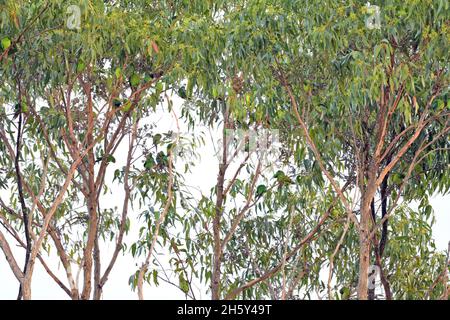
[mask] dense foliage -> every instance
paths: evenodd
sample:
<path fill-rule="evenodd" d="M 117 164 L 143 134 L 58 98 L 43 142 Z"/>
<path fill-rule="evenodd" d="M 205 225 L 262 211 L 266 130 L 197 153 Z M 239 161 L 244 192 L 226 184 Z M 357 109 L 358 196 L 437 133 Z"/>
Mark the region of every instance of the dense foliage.
<path fill-rule="evenodd" d="M 0 8 L 0 247 L 19 285 L 19 298 L 30 299 L 35 263 L 41 263 L 49 275 L 72 299 L 100 299 L 115 263 L 122 254 L 137 261 L 137 270 L 130 270 L 129 285 L 144 299 L 144 287 L 169 282 L 193 300 L 206 293 L 214 299 L 448 299 L 448 253 L 437 250 L 432 236 L 433 210 L 429 200 L 434 194 L 447 195 L 450 189 L 450 133 L 449 76 L 450 6 L 447 0 L 425 1 L 380 0 L 371 5 L 363 1 L 302 0 L 208 1 L 199 0 L 119 1 L 2 0 Z M 203 173 L 213 184 L 199 191 L 189 179 L 211 150 L 209 139 L 215 144 L 214 169 Z M 55 250 L 66 278 L 59 278 L 46 262 Z M 160 120 L 176 122 L 176 130 L 162 128 Z M 106 246 L 114 247 L 111 254 L 103 254 Z M 82 282 L 74 272 L 80 269 Z M 23 251 L 11 249 L 18 244 Z"/>

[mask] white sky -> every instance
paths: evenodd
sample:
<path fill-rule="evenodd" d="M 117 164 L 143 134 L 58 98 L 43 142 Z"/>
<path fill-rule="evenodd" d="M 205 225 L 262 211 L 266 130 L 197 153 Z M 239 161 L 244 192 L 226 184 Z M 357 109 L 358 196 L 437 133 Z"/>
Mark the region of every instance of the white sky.
<path fill-rule="evenodd" d="M 125 255 L 120 255 L 104 289 L 103 299 L 137 299 L 137 293 L 133 292 L 128 284 L 128 280 L 131 274 L 137 270 L 137 266 L 142 264 L 143 257 L 135 261 L 129 252 Z M 200 152 L 202 157 L 199 163 L 187 177 L 186 182 L 190 185 L 199 187 L 205 194 L 209 194 L 210 188 L 214 185 L 217 175 L 217 159 L 213 154 L 213 149 L 208 135 L 206 139 L 207 146 L 203 147 Z M 438 250 L 447 250 L 447 244 L 450 239 L 450 195 L 433 197 L 432 204 L 435 211 L 436 222 L 432 229 Z M 47 274 L 39 262 L 37 262 L 32 285 L 32 299 L 68 299 L 67 295 L 61 290 Z M 0 250 L 0 299 L 15 299 L 18 291 L 18 284 L 6 261 L 2 252 Z M 159 287 L 146 285 L 144 293 L 146 299 L 185 299 L 184 294 L 176 288 L 161 281 Z M 114 187 L 113 194 L 101 200 L 111 206 L 117 205 L 121 209 L 122 196 L 123 192 L 121 188 Z M 157 121 L 162 133 L 170 129 L 177 131 L 173 118 L 167 118 L 167 113 L 161 113 L 161 121 Z M 61 279 L 65 280 L 65 275 L 57 257 L 53 254 L 47 261 L 50 267 Z M 114 248 L 114 242 L 101 246 L 103 270 L 107 262 L 106 257 L 110 256 Z M 132 229 L 124 241 L 129 243 L 134 242 L 139 225 L 132 224 Z M 14 246 L 13 250 L 19 263 L 23 265 L 23 249 Z M 121 167 L 125 161 L 124 151 L 116 157 L 116 166 Z M 137 212 L 130 211 L 130 219 L 136 221 Z M 197 298 L 209 299 L 208 295 L 204 292 Z M 181 132 L 186 132 L 187 128 L 181 123 Z M 108 172 L 114 172 L 115 168 L 111 167 Z M 179 101 L 175 101 L 175 105 L 180 105 Z M 154 119 L 159 119 L 157 114 Z"/>

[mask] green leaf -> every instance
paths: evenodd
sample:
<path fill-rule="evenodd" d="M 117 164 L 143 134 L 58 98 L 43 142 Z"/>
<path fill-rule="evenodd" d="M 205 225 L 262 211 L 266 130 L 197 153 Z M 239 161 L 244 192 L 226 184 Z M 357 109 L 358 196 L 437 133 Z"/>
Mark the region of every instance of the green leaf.
<path fill-rule="evenodd" d="M 1 41 L 1 45 L 4 51 L 5 50 L 9 48 L 11 44 L 11 40 L 7 37 L 3 38 Z"/>
<path fill-rule="evenodd" d="M 123 111 L 126 112 L 130 111 L 132 105 L 130 101 L 127 101 L 123 106 Z"/>
<path fill-rule="evenodd" d="M 188 79 L 188 82 L 186 92 L 187 97 L 190 98 L 192 97 L 193 89 L 193 88 L 195 84 L 195 79 L 192 77 Z"/>
<path fill-rule="evenodd" d="M 78 73 L 82 72 L 85 68 L 86 66 L 84 62 L 80 61 L 77 65 L 76 72 L 77 70 L 77 74 Z"/>
<path fill-rule="evenodd" d="M 155 161 L 152 155 L 150 154 L 149 154 L 146 159 L 145 164 L 144 162 L 144 167 L 147 169 L 151 169 L 155 165 Z"/>
<path fill-rule="evenodd" d="M 117 78 L 120 78 L 121 74 L 121 69 L 120 68 L 116 68 L 115 70 L 115 74 Z"/>
<path fill-rule="evenodd" d="M 108 155 L 107 158 L 107 162 L 110 163 L 110 162 L 115 163 L 116 161 L 115 157 L 112 155 Z"/>
<path fill-rule="evenodd" d="M 184 277 L 183 274 L 180 274 L 179 279 L 179 286 L 180 288 L 184 293 L 188 293 L 189 289 L 189 284 Z"/>
<path fill-rule="evenodd" d="M 162 138 L 162 135 L 160 134 L 155 134 L 153 137 L 153 143 L 154 145 L 158 145 L 160 142 Z"/>
<path fill-rule="evenodd" d="M 26 102 L 22 102 L 21 106 L 21 110 L 23 113 L 27 113 L 29 110 L 28 106 Z"/>
<path fill-rule="evenodd" d="M 158 278 L 158 272 L 155 268 L 152 273 L 153 279 L 153 281 L 155 285 L 159 285 Z"/>
<path fill-rule="evenodd" d="M 137 87 L 139 85 L 140 81 L 140 76 L 138 74 L 134 73 L 130 78 L 130 85 L 133 87 Z"/>

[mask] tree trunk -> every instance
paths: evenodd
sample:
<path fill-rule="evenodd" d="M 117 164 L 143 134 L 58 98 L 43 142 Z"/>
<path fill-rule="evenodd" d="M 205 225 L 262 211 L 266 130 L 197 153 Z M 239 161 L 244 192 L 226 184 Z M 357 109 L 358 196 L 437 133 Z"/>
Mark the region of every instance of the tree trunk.
<path fill-rule="evenodd" d="M 359 271 L 358 294 L 358 300 L 367 300 L 368 296 L 368 272 L 370 265 L 370 241 L 368 241 L 369 228 L 368 228 L 370 216 L 370 212 L 367 210 L 361 210 L 361 216 L 359 236 L 359 241 L 360 245 L 359 252 Z"/>
<path fill-rule="evenodd" d="M 227 168 L 228 145 L 227 140 L 227 129 L 229 129 L 228 114 L 225 103 L 224 105 L 223 113 L 224 119 L 224 124 L 222 134 L 222 157 L 221 162 L 219 165 L 219 171 L 216 186 L 216 194 L 215 213 L 213 221 L 214 254 L 212 278 L 211 281 L 212 300 L 220 300 L 221 268 L 222 252 L 221 229 L 221 220 L 223 212 L 224 200 L 224 188 L 225 176 Z"/>
<path fill-rule="evenodd" d="M 375 203 L 374 199 L 372 199 L 371 204 L 371 213 L 372 221 L 375 225 L 376 223 L 376 214 Z M 369 287 L 368 292 L 368 300 L 375 300 L 375 286 L 371 287 Z M 377 253 L 378 248 L 375 241 L 375 244 L 373 248 L 375 258 L 376 257 L 378 256 Z M 374 237 L 374 241 L 376 238 L 377 237 Z M 376 264 L 376 260 L 375 263 L 373 264 Z"/>
<path fill-rule="evenodd" d="M 217 193 L 215 213 L 213 224 L 214 248 L 214 255 L 213 268 L 211 289 L 212 291 L 212 300 L 219 300 L 220 298 L 221 269 L 222 249 L 222 244 L 220 236 L 220 228 L 221 218 L 223 207 L 223 190 L 225 171 L 225 165 L 221 164 L 220 166 L 217 184 Z"/>
<path fill-rule="evenodd" d="M 88 205 L 89 215 L 88 237 L 86 247 L 84 253 L 84 285 L 81 297 L 82 300 L 89 300 L 90 298 L 92 287 L 92 278 L 93 256 L 93 250 L 97 233 L 97 228 L 98 220 L 97 211 L 95 207 L 96 201 L 91 198 Z M 95 191 L 90 194 L 95 195 Z"/>
<path fill-rule="evenodd" d="M 369 239 L 370 229 L 372 216 L 371 215 L 371 204 L 376 188 L 373 179 L 369 179 L 368 187 L 362 192 L 360 214 L 361 213 L 359 235 L 359 277 L 357 295 L 359 300 L 368 300 L 368 274 L 370 265 L 370 261 L 371 239 Z"/>
<path fill-rule="evenodd" d="M 94 246 L 94 295 L 93 299 L 96 300 L 100 300 L 102 295 L 101 274 L 101 266 L 100 251 L 98 238 L 98 234 L 97 234 L 95 239 Z"/>
<path fill-rule="evenodd" d="M 31 283 L 29 282 L 25 283 L 24 283 L 21 288 L 22 288 L 22 294 L 23 300 L 31 300 Z"/>
<path fill-rule="evenodd" d="M 22 282 L 21 283 L 21 291 L 23 300 L 31 300 L 31 278 L 32 280 L 31 274 L 32 274 L 32 270 L 26 270 L 31 272 L 29 272 L 29 275 L 24 277 Z"/>

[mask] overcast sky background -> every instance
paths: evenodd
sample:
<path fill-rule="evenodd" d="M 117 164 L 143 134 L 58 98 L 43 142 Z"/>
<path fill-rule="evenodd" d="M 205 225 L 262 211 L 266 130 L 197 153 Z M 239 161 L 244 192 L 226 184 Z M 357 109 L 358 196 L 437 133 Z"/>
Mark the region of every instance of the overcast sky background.
<path fill-rule="evenodd" d="M 104 288 L 103 299 L 137 299 L 137 293 L 132 291 L 128 283 L 128 279 L 142 263 L 143 257 L 135 260 L 128 251 L 125 256 L 119 255 L 118 261 L 114 267 Z M 206 140 L 206 145 L 200 149 L 201 159 L 191 173 L 187 175 L 186 180 L 190 185 L 200 188 L 207 195 L 216 181 L 218 170 L 217 160 L 212 143 L 215 137 Z M 435 212 L 436 223 L 433 227 L 433 234 L 438 250 L 446 250 L 448 241 L 450 241 L 450 195 L 442 196 L 434 196 L 431 202 Z M 47 274 L 39 262 L 37 262 L 32 285 L 32 299 L 68 299 L 68 297 Z M 2 252 L 0 250 L 0 299 L 16 299 L 18 290 L 18 283 L 10 269 Z M 178 289 L 161 281 L 159 287 L 150 286 L 146 284 L 144 293 L 146 299 L 185 299 L 184 294 Z M 158 132 L 164 132 L 170 130 L 178 131 L 173 117 L 168 116 L 167 112 L 161 109 L 153 118 L 158 124 Z M 111 206 L 117 205 L 121 209 L 123 194 L 122 187 L 112 186 L 113 194 L 106 196 L 101 200 Z M 138 238 L 136 234 L 140 227 L 136 222 L 137 212 L 130 211 L 130 217 L 132 224 L 130 232 L 125 238 L 125 242 L 132 243 Z M 65 275 L 57 257 L 53 254 L 47 261 L 50 267 L 61 279 L 65 279 Z M 103 270 L 108 258 L 114 250 L 115 242 L 101 246 L 102 252 Z M 125 162 L 125 147 L 121 153 L 120 148 L 116 157 L 116 167 L 121 167 Z M 19 248 L 14 245 L 13 250 L 18 261 L 23 265 L 23 249 Z M 174 98 L 175 112 L 180 115 L 181 100 Z M 197 299 L 210 299 L 209 295 L 201 288 L 203 292 Z M 181 133 L 187 132 L 186 123 L 180 122 L 180 129 Z M 115 171 L 115 166 L 109 169 L 110 174 Z M 6 199 L 5 194 L 0 194 Z M 82 281 L 82 273 L 79 280 Z M 163 255 L 159 258 L 164 259 Z"/>

